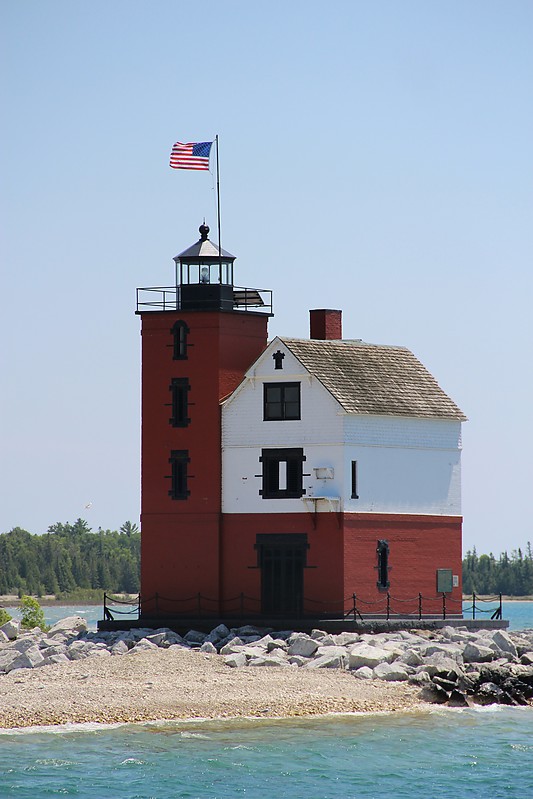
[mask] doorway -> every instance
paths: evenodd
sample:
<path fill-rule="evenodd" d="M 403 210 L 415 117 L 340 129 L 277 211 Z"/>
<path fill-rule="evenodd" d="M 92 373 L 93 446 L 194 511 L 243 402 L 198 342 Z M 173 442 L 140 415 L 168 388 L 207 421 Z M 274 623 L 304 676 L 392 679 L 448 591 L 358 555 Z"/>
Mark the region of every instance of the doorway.
<path fill-rule="evenodd" d="M 256 548 L 258 552 L 258 563 L 261 570 L 261 610 L 262 614 L 287 615 L 301 615 L 303 609 L 304 587 L 304 571 L 308 546 L 306 534 L 258 534 L 256 540 Z"/>

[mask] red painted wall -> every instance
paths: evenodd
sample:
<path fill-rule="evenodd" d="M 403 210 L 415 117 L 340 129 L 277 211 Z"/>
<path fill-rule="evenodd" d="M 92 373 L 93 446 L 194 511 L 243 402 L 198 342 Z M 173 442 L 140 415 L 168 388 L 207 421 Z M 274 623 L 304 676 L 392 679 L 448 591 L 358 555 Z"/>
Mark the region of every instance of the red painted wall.
<path fill-rule="evenodd" d="M 157 593 L 177 597 L 200 591 L 218 598 L 218 545 L 221 504 L 221 455 L 220 400 L 234 390 L 241 381 L 245 371 L 266 347 L 268 316 L 238 312 L 188 311 L 184 312 L 158 312 L 141 314 L 142 330 L 142 406 L 141 517 L 142 533 L 141 556 L 141 594 L 146 597 Z M 188 467 L 190 496 L 185 500 L 176 500 L 169 497 L 171 467 L 168 461 L 172 449 L 188 450 L 190 460 Z M 174 427 L 170 424 L 171 378 L 187 377 L 190 383 L 188 415 L 191 421 L 187 427 Z M 173 338 L 171 329 L 176 320 L 182 320 L 189 326 L 187 360 L 173 360 Z"/>
<path fill-rule="evenodd" d="M 460 613 L 462 593 L 461 577 L 462 571 L 462 518 L 434 516 L 369 514 L 346 514 L 344 518 L 344 584 L 346 594 L 356 593 L 361 599 L 385 603 L 387 590 L 377 588 L 377 541 L 383 539 L 389 542 L 389 592 L 392 599 L 401 600 L 391 605 L 393 611 L 415 612 L 418 605 L 404 600 L 416 600 L 419 592 L 423 595 L 423 608 L 425 612 L 442 612 L 442 601 L 424 601 L 437 596 L 436 583 L 436 569 L 452 569 L 453 574 L 459 576 L 459 586 L 452 591 L 449 612 Z M 363 604 L 360 611 L 365 612 Z"/>
<path fill-rule="evenodd" d="M 249 607 L 258 607 L 261 594 L 261 572 L 257 566 L 256 535 L 264 533 L 306 533 L 308 538 L 307 566 L 304 571 L 304 598 L 315 601 L 304 604 L 306 611 L 320 613 L 342 609 L 343 591 L 343 533 L 335 514 L 319 514 L 316 529 L 313 525 L 313 517 L 310 513 L 296 514 L 266 514 L 223 514 L 223 534 L 221 540 L 221 559 L 223 575 L 223 596 L 227 601 L 236 597 L 242 592 L 248 597 L 258 600 L 255 604 L 249 602 Z"/>

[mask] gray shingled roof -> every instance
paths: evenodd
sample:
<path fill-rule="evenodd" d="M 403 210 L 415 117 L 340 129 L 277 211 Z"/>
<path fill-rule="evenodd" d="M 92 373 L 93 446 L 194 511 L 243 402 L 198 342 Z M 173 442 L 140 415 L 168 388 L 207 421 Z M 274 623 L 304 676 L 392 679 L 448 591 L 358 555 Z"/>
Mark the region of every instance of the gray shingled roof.
<path fill-rule="evenodd" d="M 367 344 L 361 341 L 305 340 L 284 337 L 280 339 L 309 372 L 319 380 L 348 413 L 409 416 L 413 417 L 466 420 L 466 416 L 441 388 L 433 377 L 416 357 L 405 347 Z"/>

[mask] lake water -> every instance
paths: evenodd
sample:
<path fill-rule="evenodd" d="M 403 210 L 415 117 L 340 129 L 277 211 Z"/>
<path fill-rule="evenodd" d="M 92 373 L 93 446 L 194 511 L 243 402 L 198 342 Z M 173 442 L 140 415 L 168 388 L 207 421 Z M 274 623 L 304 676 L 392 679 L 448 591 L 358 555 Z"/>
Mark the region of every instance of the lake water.
<path fill-rule="evenodd" d="M 476 709 L 436 709 L 432 711 L 332 717 L 308 720 L 260 720 L 171 722 L 110 727 L 84 725 L 17 731 L 0 731 L 0 799 L 39 799 L 50 796 L 73 796 L 83 799 L 214 799 L 263 799 L 272 795 L 294 799 L 375 799 L 387 796 L 399 799 L 527 799 L 533 796 L 533 708 L 509 708 L 496 706 Z M 82 615 L 94 629 L 102 607 L 76 605 L 44 608 L 48 624 L 68 615 Z M 533 602 L 505 602 L 504 614 L 513 629 L 533 628 Z"/>
<path fill-rule="evenodd" d="M 533 709 L 496 707 L 473 710 L 440 709 L 430 712 L 325 718 L 301 721 L 257 721 L 191 722 L 133 725 L 102 729 L 60 728 L 48 731 L 0 732 L 0 796 L 4 799 L 41 799 L 48 796 L 75 796 L 79 799 L 234 799 L 265 799 L 271 796 L 294 799 L 377 799 L 385 796 L 401 799 L 527 799 L 533 795 Z"/>
<path fill-rule="evenodd" d="M 42 606 L 47 624 L 51 625 L 64 617 L 72 615 L 79 615 L 86 619 L 91 629 L 96 629 L 97 621 L 102 618 L 102 606 L 77 604 L 65 606 Z M 509 630 L 533 629 L 533 601 L 503 601 L 503 615 L 510 623 Z M 498 603 L 479 603 L 485 612 L 481 613 L 478 610 L 478 618 L 490 618 L 491 613 L 496 609 Z M 5 609 L 15 618 L 20 618 L 20 612 L 18 608 L 10 607 Z M 464 608 L 471 608 L 471 601 L 465 601 Z"/>

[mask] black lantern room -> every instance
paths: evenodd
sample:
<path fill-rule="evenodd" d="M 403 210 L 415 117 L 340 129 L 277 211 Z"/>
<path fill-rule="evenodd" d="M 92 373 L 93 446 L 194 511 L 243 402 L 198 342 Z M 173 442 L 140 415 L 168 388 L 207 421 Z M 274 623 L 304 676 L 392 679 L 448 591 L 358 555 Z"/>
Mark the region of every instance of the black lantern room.
<path fill-rule="evenodd" d="M 220 249 L 208 239 L 209 228 L 205 223 L 199 226 L 200 238 L 197 242 L 174 258 L 176 269 L 176 285 L 179 289 L 180 299 L 179 305 L 183 310 L 192 309 L 233 310 L 235 304 L 234 291 L 233 265 L 236 257 L 224 250 Z"/>

